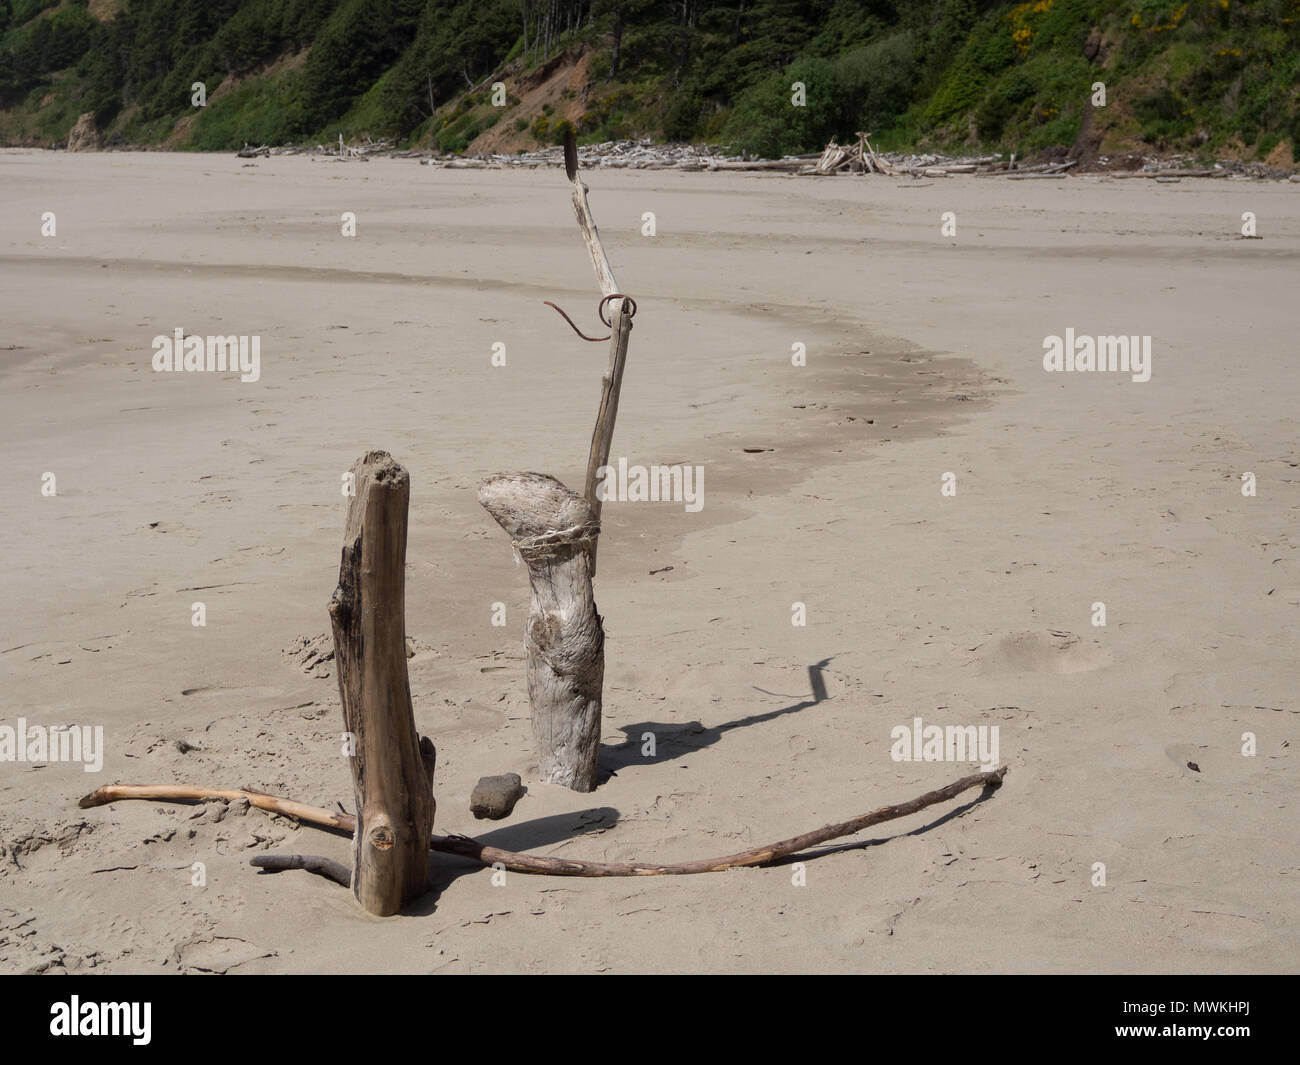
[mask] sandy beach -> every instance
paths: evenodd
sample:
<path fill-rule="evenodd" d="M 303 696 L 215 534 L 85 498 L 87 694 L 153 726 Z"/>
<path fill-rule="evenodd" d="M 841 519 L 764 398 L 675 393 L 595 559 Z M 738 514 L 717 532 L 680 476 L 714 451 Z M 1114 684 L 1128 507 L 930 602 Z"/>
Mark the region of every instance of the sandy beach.
<path fill-rule="evenodd" d="M 602 785 L 585 795 L 538 780 L 522 655 L 529 582 L 474 492 L 492 472 L 536 469 L 580 489 L 607 346 L 583 343 L 543 301 L 558 302 L 588 333 L 599 329 L 591 265 L 577 233 L 563 171 L 454 171 L 413 160 L 0 151 L 0 438 L 6 555 L 0 616 L 0 724 L 103 726 L 102 766 L 0 760 L 0 972 L 1293 972 L 1299 967 L 1295 743 L 1300 716 L 1300 465 L 1295 368 L 1300 185 L 1242 180 L 800 178 L 764 173 L 587 172 L 592 207 L 621 284 L 638 302 L 612 453 L 632 463 L 703 467 L 704 504 L 607 502 L 594 592 L 606 632 Z M 350 859 L 348 839 L 235 805 L 127 802 L 81 811 L 76 799 L 104 783 L 243 785 L 327 807 L 353 804 L 333 662 L 323 661 L 346 505 L 339 478 L 369 448 L 387 449 L 412 477 L 406 611 L 415 723 L 438 747 L 436 830 L 540 854 L 606 860 L 678 860 L 739 851 L 911 797 L 973 771 L 970 763 L 896 760 L 891 730 L 923 723 L 996 728 L 1006 784 L 851 837 L 793 865 L 684 877 L 575 880 L 493 872 L 435 854 L 435 890 L 400 918 L 367 917 L 346 889 L 303 872 L 259 875 L 248 858 L 281 851 Z M 260 336 L 259 376 L 154 372 L 153 338 L 185 333 Z M 1065 334 L 1150 336 L 1150 375 L 1045 371 L 1044 339 Z M 509 772 L 529 788 L 508 820 L 474 820 L 468 798 L 480 776 Z M 1254 212 L 1260 239 L 1242 239 L 1242 212 Z"/>

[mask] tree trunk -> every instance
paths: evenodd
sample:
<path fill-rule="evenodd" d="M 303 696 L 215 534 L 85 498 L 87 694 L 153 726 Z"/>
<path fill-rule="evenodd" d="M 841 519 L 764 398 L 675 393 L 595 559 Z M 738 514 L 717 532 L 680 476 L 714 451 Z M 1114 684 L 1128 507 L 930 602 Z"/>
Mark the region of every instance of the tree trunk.
<path fill-rule="evenodd" d="M 409 480 L 407 472 L 384 451 L 371 451 L 352 466 L 354 494 L 348 509 L 338 586 L 329 604 L 345 730 L 354 738 L 355 748 L 351 761 L 357 816 L 353 845 L 352 891 L 364 909 L 379 916 L 391 915 L 427 891 L 428 845 L 436 810 L 432 790 L 435 753 L 432 742 L 416 733 L 407 673 L 404 616 L 404 586 Z"/>
<path fill-rule="evenodd" d="M 615 8 L 612 34 L 613 38 L 612 45 L 610 70 L 606 80 L 611 81 L 617 76 L 621 57 L 621 49 L 624 27 L 622 7 L 620 6 Z"/>
<path fill-rule="evenodd" d="M 527 566 L 533 596 L 525 634 L 527 681 L 540 774 L 544 780 L 584 792 L 595 789 L 600 736 L 605 637 L 593 597 L 587 545 L 595 540 L 600 527 L 587 501 L 550 476 L 534 473 L 514 473 L 489 476 L 478 489 L 479 501 L 511 538 L 513 546 Z"/>

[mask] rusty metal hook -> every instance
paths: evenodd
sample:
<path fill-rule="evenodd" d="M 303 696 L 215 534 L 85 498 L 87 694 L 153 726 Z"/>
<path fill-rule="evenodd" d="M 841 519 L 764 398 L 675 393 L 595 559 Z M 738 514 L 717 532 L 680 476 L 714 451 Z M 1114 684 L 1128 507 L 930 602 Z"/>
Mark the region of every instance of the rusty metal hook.
<path fill-rule="evenodd" d="M 577 326 L 564 310 L 554 303 L 550 301 L 543 301 L 546 305 L 551 307 L 559 313 L 581 339 L 591 342 L 598 342 L 609 340 L 609 336 L 601 338 L 595 338 L 585 335 Z"/>
<path fill-rule="evenodd" d="M 605 316 L 605 306 L 609 301 L 617 299 L 624 299 L 631 305 L 628 314 L 629 319 L 635 315 L 637 307 L 635 300 L 621 293 L 614 293 L 602 298 L 598 306 L 598 317 L 607 328 L 612 328 L 612 324 Z M 581 331 L 566 312 L 556 304 L 550 301 L 543 301 L 545 305 L 550 306 L 560 314 L 580 338 L 589 342 L 601 342 L 609 340 L 611 336 L 594 338 L 586 335 Z"/>

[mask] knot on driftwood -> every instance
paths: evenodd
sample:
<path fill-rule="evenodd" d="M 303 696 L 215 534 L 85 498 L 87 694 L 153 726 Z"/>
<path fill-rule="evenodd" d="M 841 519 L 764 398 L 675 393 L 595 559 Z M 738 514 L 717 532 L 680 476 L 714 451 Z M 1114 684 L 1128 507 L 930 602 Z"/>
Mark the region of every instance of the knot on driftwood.
<path fill-rule="evenodd" d="M 594 541 L 598 537 L 600 530 L 600 522 L 593 519 L 560 530 L 550 530 L 537 535 L 511 540 L 511 545 L 516 555 L 516 562 L 526 554 L 530 557 L 539 557 L 558 553 L 570 546 Z"/>

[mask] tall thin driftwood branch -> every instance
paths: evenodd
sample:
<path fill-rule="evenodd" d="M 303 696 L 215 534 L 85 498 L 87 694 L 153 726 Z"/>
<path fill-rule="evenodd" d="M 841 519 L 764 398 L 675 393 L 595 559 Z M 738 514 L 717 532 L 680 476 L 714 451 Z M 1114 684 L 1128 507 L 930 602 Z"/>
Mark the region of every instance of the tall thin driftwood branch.
<path fill-rule="evenodd" d="M 608 462 L 632 323 L 628 300 L 622 296 L 603 246 L 587 197 L 587 188 L 579 177 L 575 136 L 571 130 L 566 132 L 564 149 L 567 175 L 573 187 L 572 200 L 580 234 L 590 254 L 598 285 L 611 310 L 610 364 L 603 377 L 600 405 L 591 441 L 583 493 L 591 507 L 596 520 L 600 519 L 602 501 L 597 494 L 598 472 Z M 596 573 L 597 540 L 592 540 L 587 549 L 593 580 Z"/>
<path fill-rule="evenodd" d="M 482 481 L 478 500 L 510 536 L 513 548 L 528 567 L 533 599 L 525 633 L 527 681 L 540 769 L 543 779 L 585 792 L 596 786 L 604 663 L 602 625 L 592 595 L 602 500 L 597 491 L 600 468 L 608 464 L 635 303 L 620 293 L 587 199 L 587 189 L 578 176 L 576 143 L 570 131 L 565 141 L 565 158 L 576 219 L 602 294 L 600 308 L 611 307 L 610 365 L 602 378 L 601 402 L 591 440 L 582 496 L 578 495 L 550 476 L 534 473 L 497 474 Z"/>
<path fill-rule="evenodd" d="M 570 129 L 566 132 L 564 148 L 567 177 L 573 186 L 572 200 L 581 236 L 591 257 L 598 284 L 603 296 L 608 297 L 620 293 L 611 265 L 601 243 L 596 224 L 587 199 L 588 188 L 579 178 L 576 139 Z M 620 298 L 615 309 L 623 304 Z"/>
<path fill-rule="evenodd" d="M 432 851 L 457 855 L 487 865 L 501 864 L 507 869 L 521 873 L 581 877 L 618 877 L 695 874 L 771 864 L 814 846 L 855 833 L 872 826 L 909 815 L 952 798 L 974 787 L 997 788 L 1009 769 L 1004 766 L 994 770 L 974 773 L 903 803 L 882 807 L 840 823 L 833 824 L 774 843 L 721 857 L 671 863 L 625 862 L 592 862 L 524 854 L 497 848 L 465 836 L 432 836 L 429 846 Z M 181 786 L 105 785 L 79 800 L 79 807 L 88 808 L 128 799 L 146 799 L 164 801 L 197 801 L 207 798 L 247 798 L 252 805 L 330 828 L 351 830 L 355 823 L 353 817 L 252 791 Z M 282 863 L 258 862 L 265 867 L 306 868 L 326 860 L 306 856 L 288 856 Z"/>
<path fill-rule="evenodd" d="M 592 509 L 595 520 L 599 522 L 603 502 L 597 490 L 600 468 L 608 466 L 632 321 L 626 307 L 626 301 L 619 301 L 619 306 L 612 316 L 611 357 L 610 367 L 602 377 L 602 389 L 599 410 L 591 441 L 583 493 Z M 588 548 L 591 575 L 594 580 L 596 572 L 596 556 L 598 541 L 592 540 Z"/>

